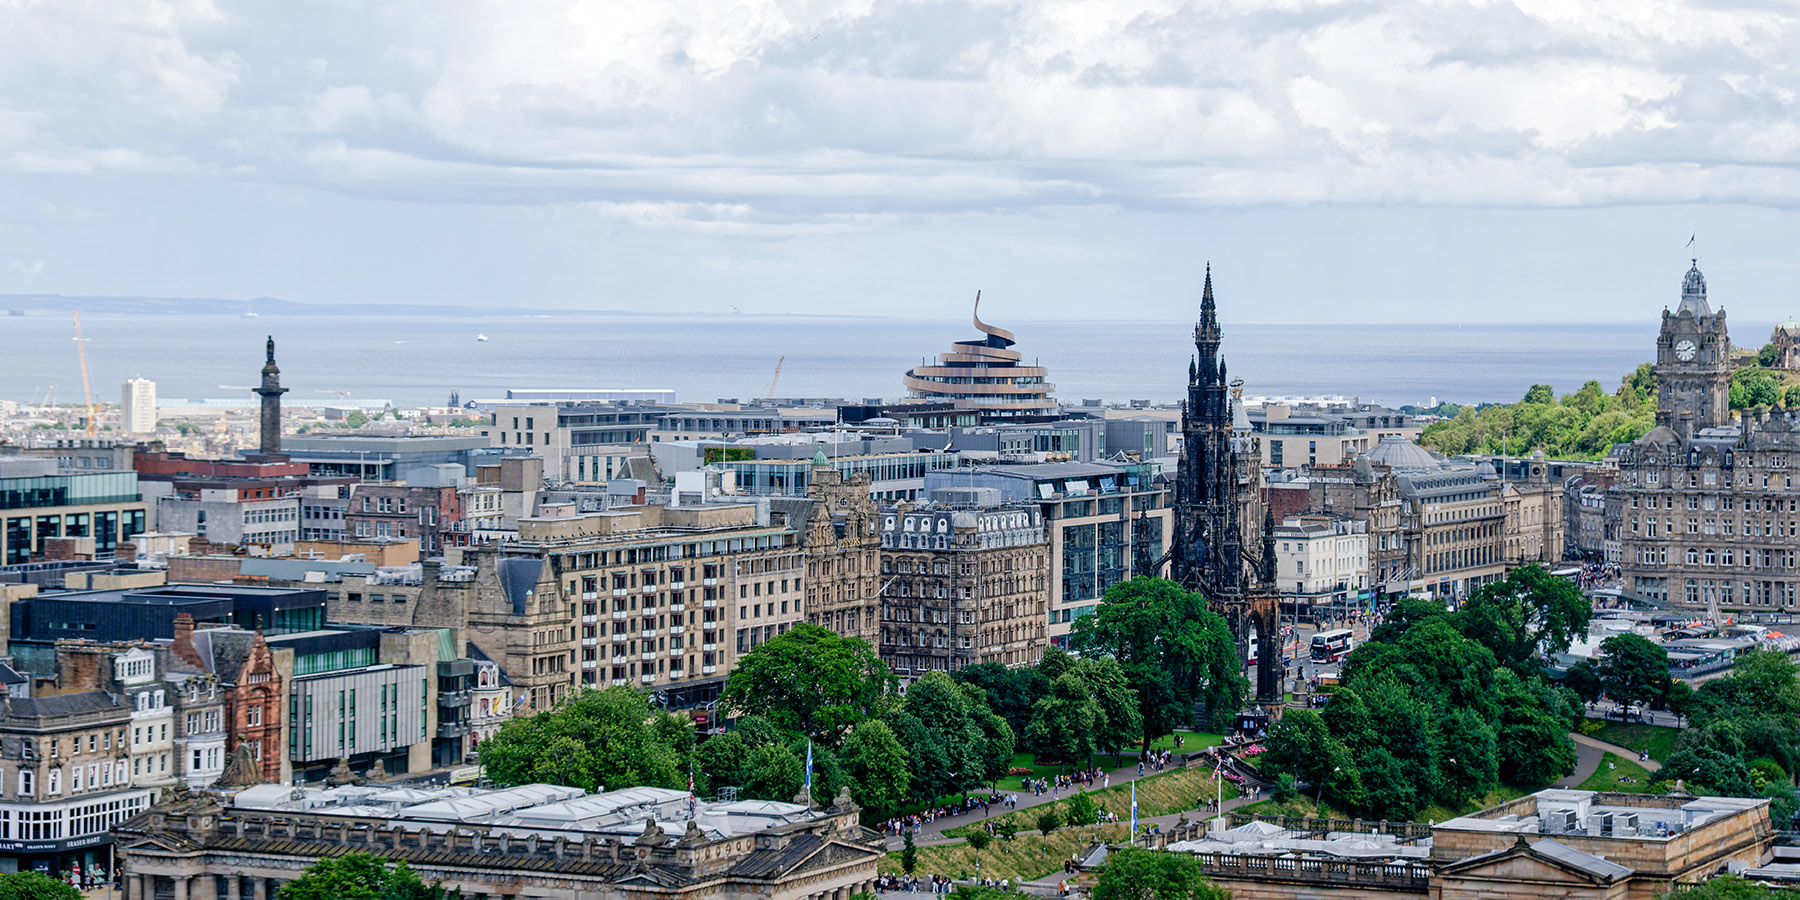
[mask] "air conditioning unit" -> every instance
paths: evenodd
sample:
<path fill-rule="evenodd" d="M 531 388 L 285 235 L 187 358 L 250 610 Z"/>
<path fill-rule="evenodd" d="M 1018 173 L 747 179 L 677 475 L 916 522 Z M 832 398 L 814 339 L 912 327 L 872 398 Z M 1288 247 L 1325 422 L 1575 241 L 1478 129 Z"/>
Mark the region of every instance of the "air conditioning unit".
<path fill-rule="evenodd" d="M 1544 818 L 1544 832 L 1550 834 L 1567 834 L 1576 830 L 1578 819 L 1576 809 L 1553 809 Z"/>
<path fill-rule="evenodd" d="M 1609 812 L 1590 814 L 1587 821 L 1587 834 L 1591 836 L 1610 836 L 1612 832 L 1614 814 Z"/>
<path fill-rule="evenodd" d="M 1612 833 L 1614 837 L 1634 837 L 1637 833 L 1639 818 L 1636 813 L 1618 813 L 1613 816 Z"/>

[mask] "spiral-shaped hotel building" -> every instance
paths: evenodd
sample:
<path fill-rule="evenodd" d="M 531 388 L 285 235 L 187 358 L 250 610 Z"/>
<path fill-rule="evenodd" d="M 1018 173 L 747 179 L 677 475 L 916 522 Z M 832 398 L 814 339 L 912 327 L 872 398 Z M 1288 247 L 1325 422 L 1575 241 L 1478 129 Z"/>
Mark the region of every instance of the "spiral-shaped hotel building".
<path fill-rule="evenodd" d="M 1050 395 L 1055 387 L 1047 382 L 1047 368 L 1021 365 L 1022 355 L 1011 347 L 1017 342 L 1013 334 L 980 321 L 978 292 L 973 317 L 974 327 L 986 336 L 981 339 L 955 342 L 950 351 L 939 355 L 935 365 L 923 365 L 910 369 L 903 379 L 911 397 L 929 403 L 950 403 L 958 409 L 977 411 L 982 422 L 1030 420 L 1055 417 L 1060 410 Z"/>

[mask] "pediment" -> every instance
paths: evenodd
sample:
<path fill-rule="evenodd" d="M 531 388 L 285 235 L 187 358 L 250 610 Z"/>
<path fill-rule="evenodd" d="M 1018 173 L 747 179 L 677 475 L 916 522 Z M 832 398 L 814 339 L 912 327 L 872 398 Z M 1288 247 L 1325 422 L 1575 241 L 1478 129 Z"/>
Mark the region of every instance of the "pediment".
<path fill-rule="evenodd" d="M 1608 879 L 1527 850 L 1485 855 L 1448 866 L 1440 871 L 1440 877 L 1473 881 L 1526 882 L 1591 886 L 1608 884 Z"/>

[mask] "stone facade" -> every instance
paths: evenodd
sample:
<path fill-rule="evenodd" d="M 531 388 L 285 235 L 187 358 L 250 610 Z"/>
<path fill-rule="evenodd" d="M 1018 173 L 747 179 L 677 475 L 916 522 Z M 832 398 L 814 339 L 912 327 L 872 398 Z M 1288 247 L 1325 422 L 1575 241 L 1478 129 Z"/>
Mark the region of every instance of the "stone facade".
<path fill-rule="evenodd" d="M 1688 272 L 1677 312 L 1665 311 L 1657 345 L 1658 425 L 1618 454 L 1620 473 L 1609 496 L 1619 501 L 1620 566 L 1625 590 L 1636 597 L 1698 611 L 1792 611 L 1800 597 L 1800 579 L 1794 575 L 1800 536 L 1794 525 L 1800 504 L 1793 496 L 1793 466 L 1800 461 L 1800 418 L 1785 410 L 1742 411 L 1734 421 L 1725 409 L 1730 373 L 1725 311 L 1712 312 L 1706 301 L 1705 282 L 1696 268 Z"/>
<path fill-rule="evenodd" d="M 499 664 L 525 699 L 521 711 L 551 708 L 579 686 L 630 685 L 658 692 L 674 708 L 702 705 L 715 699 L 735 657 L 738 638 L 753 647 L 805 618 L 805 572 L 796 529 L 776 515 L 761 519 L 754 505 L 706 504 L 680 507 L 632 506 L 603 512 L 520 520 L 520 541 L 459 550 L 460 564 L 427 570 L 407 613 L 388 603 L 379 622 L 411 617 L 407 624 L 461 628 L 486 657 Z M 377 621 L 370 606 L 358 621 Z"/>
<path fill-rule="evenodd" d="M 857 824 L 858 809 L 833 807 L 816 816 L 747 833 L 710 836 L 690 822 L 680 837 L 665 833 L 653 818 L 632 839 L 577 831 L 223 808 L 209 797 L 185 796 L 159 806 L 117 829 L 125 900 L 272 900 L 283 884 L 296 878 L 321 856 L 360 851 L 407 863 L 426 883 L 438 882 L 469 897 L 530 897 L 545 900 L 848 900 L 853 893 L 871 890 L 886 846 L 881 837 Z"/>
<path fill-rule="evenodd" d="M 907 683 L 931 671 L 955 671 L 976 663 L 995 662 L 1010 666 L 1034 665 L 1046 645 L 1046 616 L 1049 605 L 1049 550 L 1043 520 L 1036 504 L 1028 502 L 1001 503 L 994 489 L 947 489 L 934 491 L 934 502 L 917 505 L 902 503 L 882 513 L 881 536 L 884 593 L 878 650 L 885 664 Z"/>
<path fill-rule="evenodd" d="M 846 478 L 830 467 L 816 467 L 807 489 L 812 508 L 805 523 L 803 545 L 806 556 L 806 621 L 844 635 L 876 643 L 881 613 L 881 580 L 877 574 L 882 539 L 877 530 L 877 507 L 870 494 L 870 476 L 864 472 Z"/>
<path fill-rule="evenodd" d="M 391 484 L 362 484 L 352 487 L 342 529 L 346 537 L 361 540 L 402 539 L 417 538 L 423 556 L 438 556 L 443 553 L 448 535 L 463 518 L 463 499 L 456 486 L 442 486 Z"/>
<path fill-rule="evenodd" d="M 1548 466 L 1542 451 L 1538 450 L 1527 460 L 1525 481 L 1503 481 L 1502 502 L 1504 515 L 1503 530 L 1505 559 L 1509 567 L 1535 563 L 1550 567 L 1562 560 L 1565 543 L 1565 525 L 1562 484 L 1548 477 Z"/>

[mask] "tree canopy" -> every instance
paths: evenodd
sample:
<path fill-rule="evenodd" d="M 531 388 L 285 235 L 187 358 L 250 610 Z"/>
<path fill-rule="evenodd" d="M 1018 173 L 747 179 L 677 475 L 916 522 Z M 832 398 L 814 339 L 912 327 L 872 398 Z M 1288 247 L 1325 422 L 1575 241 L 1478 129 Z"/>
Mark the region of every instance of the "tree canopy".
<path fill-rule="evenodd" d="M 1408 820 L 1432 802 L 1458 807 L 1505 782 L 1534 789 L 1574 769 L 1575 751 L 1568 733 L 1581 709 L 1573 694 L 1545 682 L 1540 654 L 1558 650 L 1587 628 L 1587 609 L 1576 591 L 1572 602 L 1564 588 L 1572 585 L 1529 566 L 1505 580 L 1483 586 L 1462 610 L 1449 614 L 1440 604 L 1401 602 L 1393 619 L 1346 660 L 1339 683 L 1322 715 L 1292 710 L 1271 729 L 1259 764 L 1270 778 L 1286 775 L 1344 811 L 1371 817 Z"/>
<path fill-rule="evenodd" d="M 894 681 L 870 645 L 862 639 L 844 637 L 815 625 L 801 623 L 740 657 L 728 678 L 723 700 L 735 715 L 761 715 L 782 729 L 804 735 L 834 747 L 851 726 L 878 713 L 882 696 Z"/>
<path fill-rule="evenodd" d="M 1094 900 L 1228 900 L 1230 893 L 1212 885 L 1205 877 L 1200 861 L 1191 854 L 1163 852 L 1134 847 L 1128 847 L 1111 852 L 1098 874 L 1093 893 Z"/>
<path fill-rule="evenodd" d="M 1557 399 L 1549 385 L 1533 385 L 1519 403 L 1461 407 L 1447 420 L 1428 425 L 1421 434 L 1420 443 L 1449 455 L 1476 453 L 1493 454 L 1523 454 L 1537 447 L 1558 458 L 1598 458 L 1608 453 L 1613 444 L 1633 441 L 1654 426 L 1655 383 L 1647 362 L 1622 380 L 1619 388 L 1609 395 L 1598 381 L 1589 380 L 1578 391 Z"/>
<path fill-rule="evenodd" d="M 380 859 L 365 853 L 351 853 L 337 857 L 323 857 L 303 871 L 299 877 L 281 886 L 277 900 L 440 900 L 461 894 L 447 891 L 438 884 L 426 885 L 403 861 L 390 866 Z"/>
<path fill-rule="evenodd" d="M 59 879 L 32 870 L 0 875 L 0 900 L 81 900 L 84 896 L 80 890 Z"/>
<path fill-rule="evenodd" d="M 1194 702 L 1203 701 L 1215 716 L 1236 714 L 1249 687 L 1227 621 L 1207 608 L 1205 598 L 1168 580 L 1142 577 L 1112 585 L 1092 614 L 1076 621 L 1071 643 L 1085 655 L 1113 659 L 1123 668 L 1130 687 L 1138 694 L 1143 746 L 1189 720 Z"/>
<path fill-rule="evenodd" d="M 693 748 L 693 728 L 687 718 L 652 710 L 645 695 L 628 687 L 614 687 L 596 691 L 582 691 L 561 705 L 528 717 L 511 719 L 478 748 L 489 778 L 502 785 L 545 783 L 575 786 L 591 791 L 644 785 L 673 788 L 686 786 L 687 760 Z"/>

